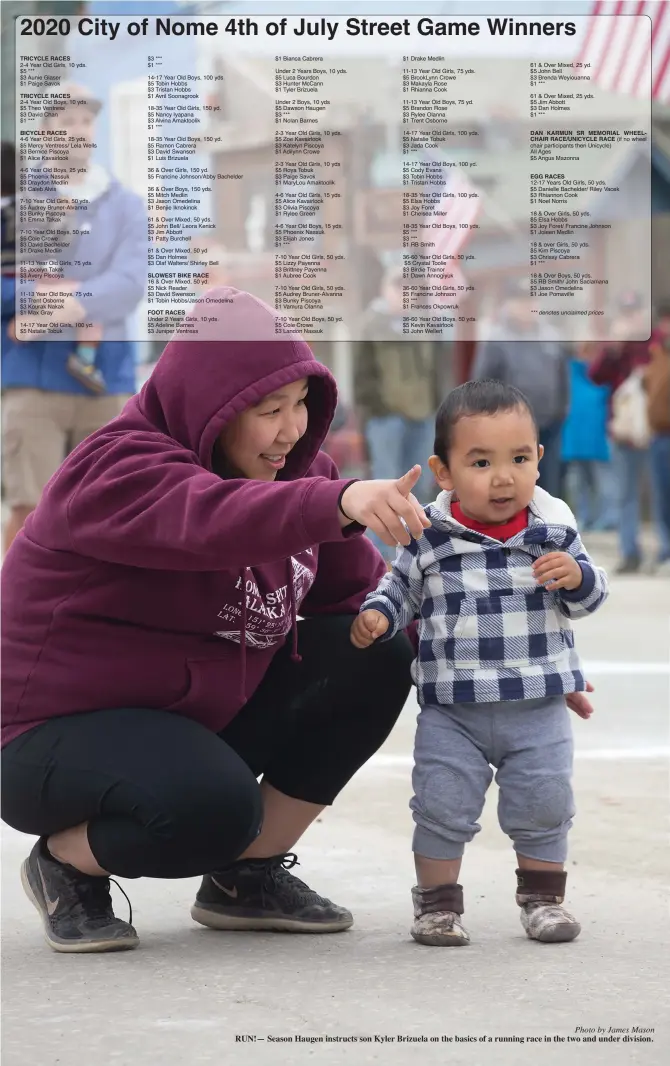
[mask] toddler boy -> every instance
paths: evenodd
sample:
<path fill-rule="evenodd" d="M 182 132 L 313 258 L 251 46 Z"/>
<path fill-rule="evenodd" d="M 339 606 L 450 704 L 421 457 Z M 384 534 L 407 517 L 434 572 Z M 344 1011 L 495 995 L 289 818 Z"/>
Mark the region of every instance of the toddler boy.
<path fill-rule="evenodd" d="M 474 837 L 494 768 L 500 790 L 498 811 L 501 828 L 511 837 L 518 858 L 516 900 L 527 937 L 546 942 L 573 940 L 581 926 L 565 908 L 567 835 L 574 812 L 571 782 L 574 747 L 565 696 L 587 688 L 569 620 L 595 612 L 607 596 L 607 576 L 586 554 L 569 507 L 536 486 L 543 451 L 530 405 L 519 389 L 491 380 L 468 382 L 450 393 L 437 413 L 435 451 L 428 463 L 442 492 L 426 511 L 432 526 L 399 552 L 392 569 L 368 597 L 352 627 L 352 642 L 362 649 L 378 639 L 389 639 L 416 617 L 419 625 L 419 651 L 412 668 L 421 707 L 416 734 L 412 808 L 417 886 L 412 889 L 415 917 L 411 935 L 422 944 L 445 946 L 468 944 L 470 937 L 462 923 L 464 890 L 458 881 L 464 847 Z"/>

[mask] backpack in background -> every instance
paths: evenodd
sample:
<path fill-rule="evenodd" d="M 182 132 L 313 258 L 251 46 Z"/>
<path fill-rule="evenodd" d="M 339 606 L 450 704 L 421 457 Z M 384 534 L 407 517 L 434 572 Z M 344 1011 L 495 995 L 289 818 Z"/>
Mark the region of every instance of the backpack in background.
<path fill-rule="evenodd" d="M 644 368 L 636 368 L 614 392 L 612 398 L 612 416 L 609 426 L 611 437 L 619 443 L 640 449 L 648 448 L 650 438 L 650 430 L 648 414 L 648 401 L 644 383 Z"/>

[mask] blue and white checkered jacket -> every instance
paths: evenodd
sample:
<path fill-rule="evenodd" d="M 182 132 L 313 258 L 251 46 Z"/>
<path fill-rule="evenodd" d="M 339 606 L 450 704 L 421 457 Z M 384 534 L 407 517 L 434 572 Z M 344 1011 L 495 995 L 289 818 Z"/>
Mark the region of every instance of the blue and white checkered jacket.
<path fill-rule="evenodd" d="M 541 698 L 585 689 L 585 680 L 574 642 L 570 619 L 589 615 L 605 601 L 608 591 L 606 573 L 594 564 L 584 548 L 572 513 L 565 503 L 537 487 L 529 509 L 529 526 L 504 543 L 464 527 L 451 516 L 451 493 L 443 492 L 426 510 L 432 524 L 417 541 L 399 549 L 392 569 L 365 601 L 360 610 L 375 609 L 385 615 L 390 624 L 384 641 L 418 618 L 419 651 L 411 669 L 421 704 L 479 703 Z M 579 589 L 550 592 L 537 584 L 531 568 L 533 561 L 551 551 L 566 551 L 578 561 L 584 576 Z"/>

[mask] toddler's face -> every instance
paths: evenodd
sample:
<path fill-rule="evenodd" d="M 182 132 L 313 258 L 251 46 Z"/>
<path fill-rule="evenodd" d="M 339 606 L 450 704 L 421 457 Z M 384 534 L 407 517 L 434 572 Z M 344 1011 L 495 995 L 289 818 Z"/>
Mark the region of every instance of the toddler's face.
<path fill-rule="evenodd" d="M 304 378 L 287 385 L 265 398 L 258 404 L 243 411 L 224 427 L 218 441 L 218 450 L 223 456 L 228 476 L 235 476 L 262 481 L 274 481 L 279 471 L 285 466 L 287 455 L 306 431 L 308 416 L 306 401 L 308 389 L 308 379 Z"/>
<path fill-rule="evenodd" d="M 507 522 L 530 503 L 539 474 L 538 465 L 544 450 L 538 443 L 533 421 L 528 411 L 520 407 L 490 415 L 465 416 L 454 427 L 448 467 L 435 455 L 429 461 L 431 469 L 440 487 L 445 490 L 454 490 L 464 514 L 477 521 L 490 524 Z"/>

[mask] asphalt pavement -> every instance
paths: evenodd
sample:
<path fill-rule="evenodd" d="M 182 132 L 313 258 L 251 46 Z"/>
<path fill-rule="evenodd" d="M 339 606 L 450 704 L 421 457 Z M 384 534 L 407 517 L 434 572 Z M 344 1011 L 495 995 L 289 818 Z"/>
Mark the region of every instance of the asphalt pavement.
<path fill-rule="evenodd" d="M 541 945 L 525 939 L 514 900 L 514 855 L 496 823 L 495 784 L 491 788 L 479 836 L 468 849 L 462 873 L 471 946 L 455 950 L 420 947 L 409 938 L 413 876 L 409 803 L 412 738 L 417 706 L 412 697 L 386 746 L 358 775 L 299 845 L 300 875 L 316 888 L 354 911 L 356 924 L 349 932 L 327 936 L 214 932 L 195 925 L 188 912 L 199 881 L 125 881 L 142 943 L 139 950 L 115 955 L 65 956 L 52 953 L 43 941 L 39 920 L 20 887 L 18 869 L 33 840 L 3 828 L 2 1066 L 166 1066 L 235 1063 L 394 1064 L 432 1063 L 571 1066 L 575 1063 L 660 1065 L 669 1061 L 670 1043 L 667 990 L 670 985 L 668 798 L 670 739 L 670 579 L 637 576 L 613 579 L 611 600 L 596 616 L 576 623 L 577 643 L 594 686 L 595 715 L 588 723 L 575 718 L 577 818 L 571 836 L 567 901 L 584 926 L 581 937 L 571 944 Z M 607 566 L 614 562 L 612 538 L 601 536 L 590 540 L 591 551 Z M 118 915 L 127 916 L 125 900 L 113 889 Z"/>

